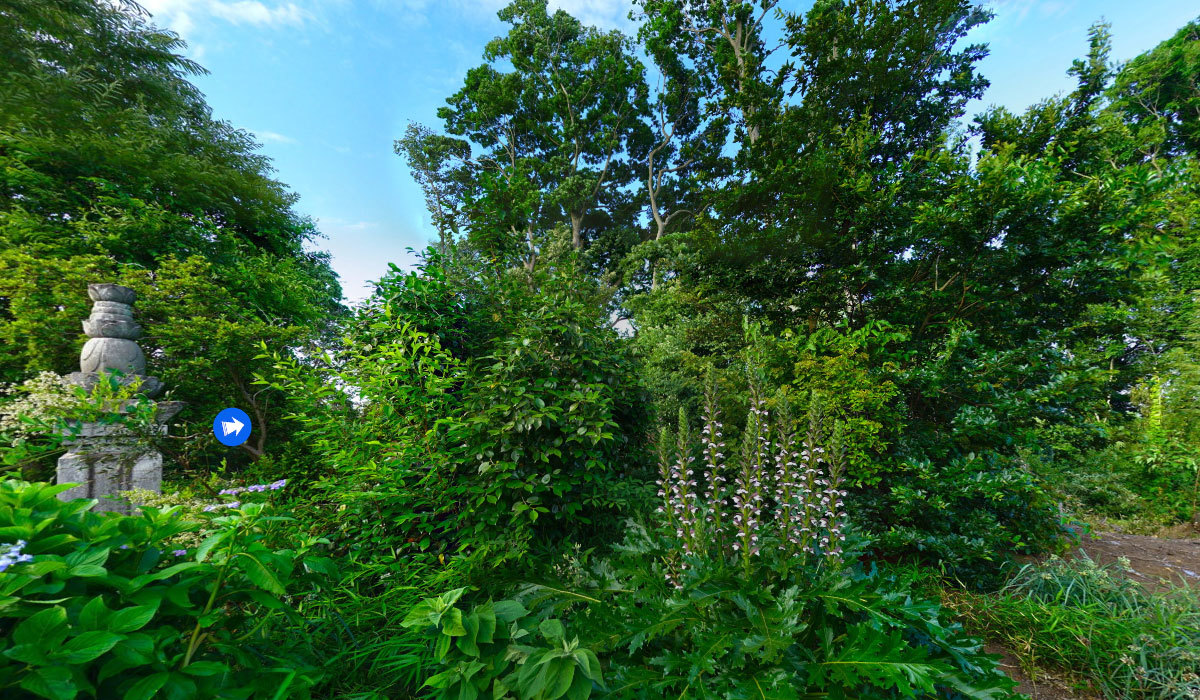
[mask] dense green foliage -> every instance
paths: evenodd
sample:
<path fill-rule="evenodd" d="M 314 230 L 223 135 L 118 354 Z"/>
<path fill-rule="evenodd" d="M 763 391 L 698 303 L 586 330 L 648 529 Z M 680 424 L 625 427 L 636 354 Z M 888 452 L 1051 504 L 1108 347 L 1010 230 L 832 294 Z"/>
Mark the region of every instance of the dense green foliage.
<path fill-rule="evenodd" d="M 604 688 L 599 660 L 591 650 L 579 647 L 577 637 L 568 641 L 562 621 L 552 618 L 537 621 L 517 601 L 486 602 L 465 613 L 454 605 L 466 589 L 459 588 L 437 597 L 428 598 L 412 608 L 404 620 L 404 626 L 426 629 L 433 635 L 434 658 L 450 667 L 427 679 L 424 685 L 438 690 L 434 697 L 452 698 L 502 697 L 511 694 L 523 700 L 554 700 L 561 697 L 578 700 L 591 696 L 594 683 Z"/>
<path fill-rule="evenodd" d="M 301 439 L 320 459 L 313 496 L 330 505 L 329 523 L 348 546 L 392 553 L 447 553 L 503 542 L 505 547 L 534 539 L 594 538 L 611 527 L 614 518 L 647 501 L 646 405 L 629 351 L 606 324 L 586 285 L 573 272 L 577 253 L 565 252 L 561 267 L 541 269 L 531 280 L 521 273 L 479 277 L 469 286 L 454 276 L 464 274 L 431 251 L 423 269 L 408 274 L 394 272 L 380 282 L 378 294 L 358 311 L 339 347 L 320 359 L 319 372 L 294 360 L 279 360 L 270 384 L 288 394 Z"/>
<path fill-rule="evenodd" d="M 336 698 L 1007 698 L 1013 685 L 964 628 L 1029 651 L 1024 660 L 1067 667 L 1112 697 L 1184 697 L 1197 691 L 1194 594 L 1149 594 L 1111 569 L 1056 560 L 1011 571 L 1012 558 L 1063 549 L 1072 518 L 1153 529 L 1200 521 L 1200 19 L 1124 66 L 1111 62 L 1109 26 L 1095 24 L 1068 72 L 1075 86 L 1019 112 L 993 107 L 967 121 L 968 103 L 988 95 L 978 65 L 989 49 L 968 39 L 991 15 L 970 0 L 820 0 L 801 13 L 772 0 L 636 0 L 637 35 L 592 28 L 541 0 L 514 0 L 498 14 L 505 26 L 439 113 L 440 129 L 414 124 L 394 143 L 422 188 L 438 238 L 411 271 L 389 265 L 369 298 L 348 311 L 316 234 L 249 135 L 214 117 L 188 78 L 202 70 L 131 1 L 0 1 L 0 383 L 16 384 L 0 405 L 0 463 L 35 482 L 0 482 L 0 691 L 7 697 Z M 156 436 L 151 404 L 109 382 L 88 395 L 55 378 L 75 368 L 88 281 L 115 281 L 135 288 L 150 368 L 190 409 L 175 439 Z M 120 423 L 166 454 L 167 494 L 130 494 L 134 515 L 96 514 L 90 501 L 59 502 L 47 466 L 81 422 Z M 255 439 L 237 451 L 216 448 L 204 424 L 227 404 L 252 414 Z M 939 586 L 960 623 L 930 599 Z"/>
<path fill-rule="evenodd" d="M 0 575 L 0 684 L 6 695 L 23 691 L 54 700 L 82 697 L 150 698 L 160 691 L 179 698 L 211 697 L 248 698 L 285 688 L 292 696 L 307 697 L 307 688 L 323 673 L 299 644 L 281 646 L 279 636 L 270 634 L 280 618 L 296 615 L 284 599 L 322 586 L 336 571 L 331 559 L 315 556 L 316 539 L 279 546 L 281 516 L 273 515 L 266 503 L 249 503 L 219 511 L 206 525 L 182 520 L 171 512 L 145 508 L 136 516 L 92 513 L 93 500 L 58 501 L 57 494 L 69 487 L 0 481 L 0 531 L 14 539 L 28 561 L 7 565 Z M 193 547 L 180 538 L 203 527 L 208 536 Z"/>

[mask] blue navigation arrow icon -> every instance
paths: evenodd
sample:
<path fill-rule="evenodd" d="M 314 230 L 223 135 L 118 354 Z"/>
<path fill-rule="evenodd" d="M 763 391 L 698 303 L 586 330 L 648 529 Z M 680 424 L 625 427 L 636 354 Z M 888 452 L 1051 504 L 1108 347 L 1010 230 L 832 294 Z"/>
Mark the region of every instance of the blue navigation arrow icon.
<path fill-rule="evenodd" d="M 225 446 L 237 446 L 246 442 L 249 438 L 252 427 L 250 418 L 245 412 L 238 408 L 230 407 L 219 412 L 213 422 L 213 433 L 217 440 Z"/>

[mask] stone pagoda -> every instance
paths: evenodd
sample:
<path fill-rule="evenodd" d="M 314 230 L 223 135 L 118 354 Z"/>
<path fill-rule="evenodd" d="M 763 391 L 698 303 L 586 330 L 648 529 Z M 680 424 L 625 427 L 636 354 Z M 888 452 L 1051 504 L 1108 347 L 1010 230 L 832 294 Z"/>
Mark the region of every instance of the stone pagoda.
<path fill-rule="evenodd" d="M 79 485 L 60 494 L 59 499 L 90 498 L 100 499 L 94 510 L 128 512 L 132 509 L 125 501 L 110 497 L 133 488 L 161 492 L 162 454 L 153 446 L 153 437 L 165 435 L 167 422 L 184 407 L 180 402 L 155 402 L 154 422 L 146 431 L 135 431 L 117 420 L 82 423 L 71 431 L 68 452 L 58 459 L 57 478 L 59 483 L 73 482 Z M 115 284 L 88 284 L 88 292 L 93 304 L 91 315 L 82 324 L 88 339 L 81 352 L 80 371 L 67 375 L 67 380 L 91 392 L 106 375 L 113 374 L 122 385 L 134 386 L 138 394 L 152 399 L 162 394 L 163 384 L 157 378 L 146 375 L 145 356 L 136 341 L 143 331 L 134 320 L 132 306 L 137 297 L 133 289 Z M 132 402 L 123 402 L 110 408 L 114 414 L 126 412 Z"/>

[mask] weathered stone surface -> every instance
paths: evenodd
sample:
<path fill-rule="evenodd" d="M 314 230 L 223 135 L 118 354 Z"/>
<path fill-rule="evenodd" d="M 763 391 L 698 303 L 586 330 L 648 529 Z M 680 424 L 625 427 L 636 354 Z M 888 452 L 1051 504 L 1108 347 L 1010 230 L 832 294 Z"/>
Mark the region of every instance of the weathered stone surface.
<path fill-rule="evenodd" d="M 91 338 L 117 338 L 135 340 L 141 336 L 142 328 L 134 321 L 131 306 L 123 303 L 108 301 L 95 301 L 89 318 L 83 321 L 84 332 Z"/>
<path fill-rule="evenodd" d="M 95 498 L 100 500 L 94 510 L 130 513 L 132 509 L 127 502 L 112 496 L 133 489 L 144 489 L 156 492 L 161 492 L 162 466 L 162 455 L 155 451 L 132 453 L 123 451 L 119 443 L 112 443 L 109 449 L 91 449 L 81 452 L 71 451 L 59 458 L 57 473 L 58 483 L 76 483 L 80 485 L 59 494 L 60 500 L 71 500 L 77 498 Z"/>
<path fill-rule="evenodd" d="M 111 283 L 97 283 L 88 285 L 88 289 L 89 297 L 94 301 L 116 302 L 128 306 L 132 305 L 136 299 L 136 292 L 132 289 L 124 286 Z"/>
<path fill-rule="evenodd" d="M 142 335 L 142 328 L 134 320 L 132 306 L 137 294 L 130 288 L 114 284 L 90 284 L 87 289 L 93 305 L 89 318 L 82 322 L 83 330 L 90 338 L 81 351 L 79 372 L 68 375 L 70 381 L 91 391 L 105 373 L 120 372 L 119 381 L 125 385 L 137 385 L 141 394 L 150 397 L 158 396 L 163 390 L 162 382 L 153 377 L 145 376 L 146 362 L 144 354 L 135 341 Z"/>
<path fill-rule="evenodd" d="M 145 373 L 145 357 L 137 343 L 132 340 L 121 338 L 95 337 L 88 340 L 81 351 L 80 362 L 81 371 L 87 373 L 97 373 L 116 370 L 128 375 Z"/>
<path fill-rule="evenodd" d="M 142 330 L 140 326 L 131 320 L 99 320 L 90 319 L 83 321 L 84 332 L 91 338 L 114 338 L 135 340 L 141 336 Z"/>

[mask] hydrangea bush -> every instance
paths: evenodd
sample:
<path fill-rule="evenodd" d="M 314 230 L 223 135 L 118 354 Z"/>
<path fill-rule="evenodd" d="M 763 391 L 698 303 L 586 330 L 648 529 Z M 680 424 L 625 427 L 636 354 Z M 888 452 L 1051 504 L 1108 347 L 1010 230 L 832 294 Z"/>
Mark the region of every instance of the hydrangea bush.
<path fill-rule="evenodd" d="M 209 515 L 204 523 L 183 520 L 174 509 L 141 508 L 137 515 L 92 512 L 95 500 L 59 501 L 58 494 L 72 486 L 0 481 L 0 538 L 12 538 L 0 559 L 0 696 L 65 700 L 81 697 L 139 700 L 152 697 L 195 698 L 305 697 L 323 673 L 304 650 L 303 641 L 278 635 L 279 621 L 295 622 L 296 613 L 287 601 L 324 587 L 336 572 L 331 560 L 320 556 L 321 540 L 290 537 L 282 543 L 280 524 L 291 518 L 274 512 L 268 502 L 246 503 Z M 175 543 L 180 535 L 200 529 L 210 532 L 196 547 L 182 548 Z"/>

